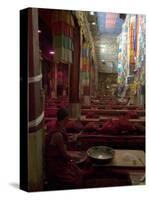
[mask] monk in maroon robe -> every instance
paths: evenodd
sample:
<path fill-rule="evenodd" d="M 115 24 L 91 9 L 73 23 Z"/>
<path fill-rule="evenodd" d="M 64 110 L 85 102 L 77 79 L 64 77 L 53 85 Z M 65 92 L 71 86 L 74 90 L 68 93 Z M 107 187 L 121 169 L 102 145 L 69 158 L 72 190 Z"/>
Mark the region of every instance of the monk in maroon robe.
<path fill-rule="evenodd" d="M 47 167 L 47 179 L 57 185 L 68 188 L 77 188 L 81 187 L 82 183 L 83 174 L 83 170 L 82 170 L 76 165 L 74 161 L 72 161 L 76 158 L 71 156 L 67 150 L 68 137 L 65 130 L 65 126 L 68 120 L 68 114 L 66 110 L 64 109 L 59 109 L 57 113 L 57 121 L 55 130 L 52 132 L 48 138 L 47 145 L 46 153 Z"/>

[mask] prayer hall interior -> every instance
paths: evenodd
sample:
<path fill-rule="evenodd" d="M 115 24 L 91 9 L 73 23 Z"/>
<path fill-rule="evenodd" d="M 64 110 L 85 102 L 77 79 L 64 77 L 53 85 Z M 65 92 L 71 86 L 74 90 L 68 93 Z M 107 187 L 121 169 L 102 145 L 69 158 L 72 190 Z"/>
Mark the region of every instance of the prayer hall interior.
<path fill-rule="evenodd" d="M 27 49 L 28 55 L 27 59 L 28 103 L 28 119 L 27 124 L 28 128 L 27 139 L 27 179 L 28 191 L 37 191 L 104 187 L 136 185 L 145 185 L 145 58 L 145 15 L 101 12 L 46 9 L 29 8 L 26 10 L 27 22 L 27 40 L 28 44 Z"/>

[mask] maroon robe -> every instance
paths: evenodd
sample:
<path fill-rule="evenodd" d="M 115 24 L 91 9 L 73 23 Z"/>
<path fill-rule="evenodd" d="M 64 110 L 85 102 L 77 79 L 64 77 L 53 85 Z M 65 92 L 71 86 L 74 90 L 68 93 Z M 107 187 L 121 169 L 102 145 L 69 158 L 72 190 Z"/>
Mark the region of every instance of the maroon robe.
<path fill-rule="evenodd" d="M 73 162 L 72 162 L 63 156 L 56 145 L 50 144 L 50 142 L 53 136 L 57 132 L 61 133 L 63 136 L 64 142 L 67 146 L 67 135 L 65 129 L 61 128 L 57 123 L 57 128 L 51 134 L 48 139 L 47 144 L 46 152 L 47 168 L 47 177 L 50 182 L 50 179 L 53 183 L 54 185 L 55 183 L 57 184 L 68 187 L 68 188 L 79 187 L 81 186 L 82 182 L 82 170 Z"/>

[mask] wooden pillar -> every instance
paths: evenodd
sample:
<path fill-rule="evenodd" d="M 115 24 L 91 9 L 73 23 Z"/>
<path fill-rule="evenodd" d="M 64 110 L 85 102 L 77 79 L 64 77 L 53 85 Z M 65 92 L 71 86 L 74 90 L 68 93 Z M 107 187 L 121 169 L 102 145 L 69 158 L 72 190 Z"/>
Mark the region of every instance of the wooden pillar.
<path fill-rule="evenodd" d="M 89 86 L 88 91 L 88 103 L 90 106 L 91 100 L 91 72 L 92 74 L 91 69 L 92 71 L 91 66 L 92 68 L 91 63 L 91 49 L 89 49 L 89 63 L 88 67 L 89 79 L 89 84 L 88 88 Z"/>
<path fill-rule="evenodd" d="M 43 189 L 43 119 L 44 115 L 43 108 L 43 100 L 42 87 L 41 89 L 42 83 L 42 75 L 40 61 L 39 43 L 38 28 L 38 9 L 33 8 L 29 8 L 28 11 L 28 89 L 29 93 L 28 104 L 28 155 L 28 191 L 39 191 Z"/>
<path fill-rule="evenodd" d="M 69 94 L 70 108 L 69 106 L 70 116 L 73 117 L 80 117 L 80 109 L 79 92 L 79 88 L 80 70 L 80 30 L 78 26 L 76 25 L 74 29 L 74 45 L 73 58 L 73 62 L 71 66 L 70 64 L 70 71 L 69 76 L 70 74 L 69 81 L 69 86 L 70 86 L 69 90 Z"/>
<path fill-rule="evenodd" d="M 54 85 L 52 85 L 51 92 L 51 96 L 52 98 L 56 98 L 57 96 L 57 64 L 54 64 L 53 62 L 52 70 L 51 75 L 52 73 L 52 79 L 54 83 Z"/>
<path fill-rule="evenodd" d="M 82 53 L 83 39 L 83 32 L 81 26 L 80 28 L 80 73 L 79 88 L 79 95 L 80 101 L 82 104 L 83 96 L 83 84 L 82 71 L 82 67 L 83 63 L 82 58 Z"/>
<path fill-rule="evenodd" d="M 84 95 L 83 93 L 84 97 L 84 105 L 90 105 L 90 53 L 89 46 L 87 47 L 88 51 L 87 64 L 86 72 L 85 70 L 86 76 L 87 81 L 85 86 L 84 87 Z"/>
<path fill-rule="evenodd" d="M 84 86 L 84 105 L 90 105 L 90 86 L 88 85 L 86 86 Z"/>

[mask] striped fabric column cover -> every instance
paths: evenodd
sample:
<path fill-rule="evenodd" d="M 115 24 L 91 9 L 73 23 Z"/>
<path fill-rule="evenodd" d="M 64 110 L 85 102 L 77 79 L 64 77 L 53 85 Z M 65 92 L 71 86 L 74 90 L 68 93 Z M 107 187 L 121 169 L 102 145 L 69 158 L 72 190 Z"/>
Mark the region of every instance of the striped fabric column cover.
<path fill-rule="evenodd" d="M 53 13 L 52 20 L 53 38 L 53 46 L 55 53 L 55 59 L 56 63 L 60 63 L 71 64 L 72 62 L 72 58 L 73 44 L 72 40 L 73 36 L 73 30 L 74 24 L 71 12 L 67 11 L 59 10 L 54 12 Z"/>

